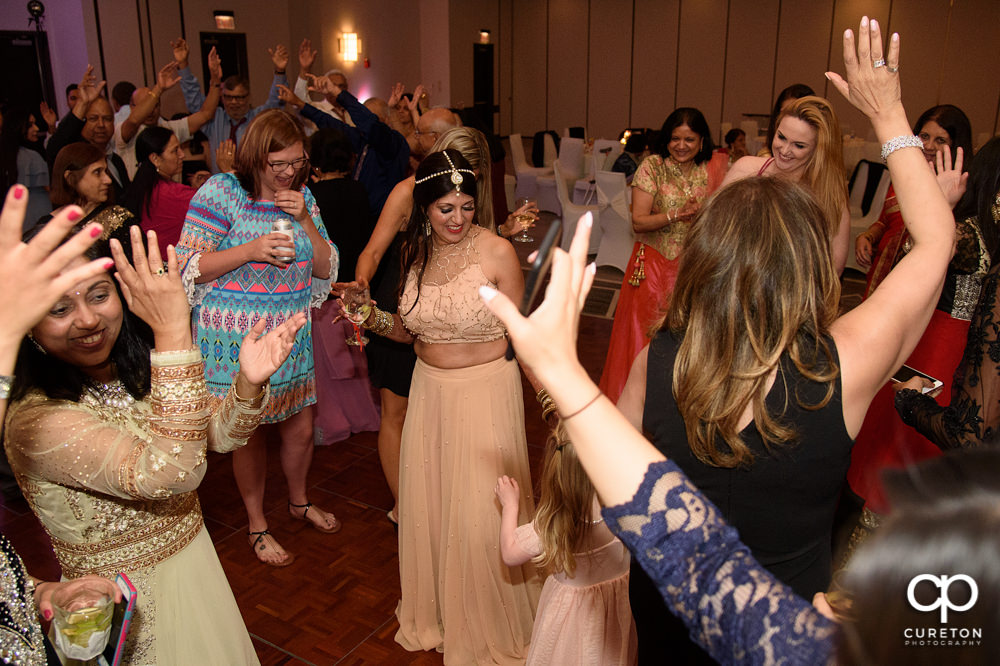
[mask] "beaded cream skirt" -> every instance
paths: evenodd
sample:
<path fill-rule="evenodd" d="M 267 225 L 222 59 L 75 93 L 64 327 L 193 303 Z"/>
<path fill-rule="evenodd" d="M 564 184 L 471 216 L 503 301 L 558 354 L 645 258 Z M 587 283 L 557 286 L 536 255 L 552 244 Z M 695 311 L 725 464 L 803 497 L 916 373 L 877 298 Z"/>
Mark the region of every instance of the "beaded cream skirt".
<path fill-rule="evenodd" d="M 402 597 L 396 612 L 401 626 L 395 640 L 408 650 L 443 650 L 445 664 L 522 664 L 527 654 L 540 588 L 539 578 L 532 565 L 510 568 L 503 563 L 499 549 L 500 506 L 493 492 L 498 477 L 505 474 L 517 479 L 521 489 L 519 524 L 529 521 L 534 511 L 526 444 L 520 375 L 517 364 L 503 359 L 463 369 L 438 369 L 417 360 L 402 437 L 400 476 L 399 553 Z"/>

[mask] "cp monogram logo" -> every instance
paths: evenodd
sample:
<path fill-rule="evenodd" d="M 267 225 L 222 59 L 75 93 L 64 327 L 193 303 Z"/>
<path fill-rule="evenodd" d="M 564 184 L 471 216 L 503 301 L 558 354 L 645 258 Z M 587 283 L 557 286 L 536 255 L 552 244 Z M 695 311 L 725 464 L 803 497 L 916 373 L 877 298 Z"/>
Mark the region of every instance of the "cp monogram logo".
<path fill-rule="evenodd" d="M 940 608 L 940 618 L 942 623 L 947 623 L 947 614 L 949 609 L 960 612 L 970 609 L 978 599 L 978 586 L 970 576 L 962 574 L 953 576 L 936 576 L 928 574 L 923 574 L 914 577 L 909 583 L 907 591 L 907 598 L 911 606 L 918 611 L 927 612 Z M 922 581 L 929 581 L 941 590 L 940 595 L 937 600 L 928 605 L 919 604 L 914 596 L 916 586 Z M 956 606 L 950 601 L 949 592 L 950 585 L 956 581 L 963 581 L 970 587 L 971 593 L 969 600 L 963 606 Z"/>

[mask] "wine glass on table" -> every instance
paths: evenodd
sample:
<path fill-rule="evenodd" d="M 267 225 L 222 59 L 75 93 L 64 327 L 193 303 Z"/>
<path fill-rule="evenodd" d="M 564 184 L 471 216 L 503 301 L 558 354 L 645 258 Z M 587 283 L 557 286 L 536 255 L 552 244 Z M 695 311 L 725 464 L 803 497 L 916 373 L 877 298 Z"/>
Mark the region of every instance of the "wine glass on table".
<path fill-rule="evenodd" d="M 363 348 L 369 341 L 367 337 L 362 334 L 360 326 L 368 317 L 371 312 L 371 302 L 369 288 L 365 286 L 351 284 L 345 288 L 342 297 L 344 315 L 352 325 L 354 330 L 354 335 L 346 339 L 346 343 L 350 346 L 357 346 Z"/>
<path fill-rule="evenodd" d="M 533 226 L 536 218 L 534 214 L 527 212 L 523 212 L 515 215 L 515 220 L 521 227 L 521 233 L 511 237 L 514 242 L 533 242 L 535 239 L 527 234 L 528 229 Z M 521 210 L 527 207 L 532 208 L 536 207 L 534 200 L 527 198 L 522 198 L 517 200 L 515 210 Z"/>

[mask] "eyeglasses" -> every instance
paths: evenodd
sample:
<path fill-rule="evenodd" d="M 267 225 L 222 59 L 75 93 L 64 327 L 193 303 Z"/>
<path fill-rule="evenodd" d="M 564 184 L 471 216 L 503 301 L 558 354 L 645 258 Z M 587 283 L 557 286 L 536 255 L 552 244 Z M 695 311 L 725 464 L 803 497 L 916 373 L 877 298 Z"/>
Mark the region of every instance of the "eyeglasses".
<path fill-rule="evenodd" d="M 227 94 L 223 94 L 223 99 L 227 101 L 243 101 L 248 100 L 249 94 L 239 95 Z"/>
<path fill-rule="evenodd" d="M 290 166 L 293 170 L 297 171 L 307 167 L 309 163 L 309 158 L 307 156 L 291 161 L 286 161 L 268 162 L 268 164 L 274 173 L 279 174 L 285 172 Z"/>

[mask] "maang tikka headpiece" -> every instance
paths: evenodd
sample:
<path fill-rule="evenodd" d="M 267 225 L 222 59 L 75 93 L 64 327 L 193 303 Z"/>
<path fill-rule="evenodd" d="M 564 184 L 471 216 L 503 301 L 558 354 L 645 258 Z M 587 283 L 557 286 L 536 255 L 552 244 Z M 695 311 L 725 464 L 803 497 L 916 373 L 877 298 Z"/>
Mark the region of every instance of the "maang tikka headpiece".
<path fill-rule="evenodd" d="M 450 180 L 455 186 L 456 192 L 460 192 L 461 185 L 464 181 L 464 177 L 461 173 L 468 173 L 475 179 L 475 173 L 472 169 L 458 168 L 455 166 L 447 152 L 442 152 L 449 164 L 450 169 L 437 172 L 414 181 L 416 185 L 427 181 L 450 173 Z"/>

